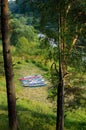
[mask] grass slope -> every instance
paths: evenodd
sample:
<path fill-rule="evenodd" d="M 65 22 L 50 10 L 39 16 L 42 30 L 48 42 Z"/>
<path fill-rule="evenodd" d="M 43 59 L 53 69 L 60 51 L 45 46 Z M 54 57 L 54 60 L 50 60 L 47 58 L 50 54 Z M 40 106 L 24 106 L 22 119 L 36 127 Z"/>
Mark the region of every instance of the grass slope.
<path fill-rule="evenodd" d="M 47 90 L 49 86 L 48 84 L 46 87 L 39 87 L 31 88 L 23 87 L 21 83 L 19 82 L 19 78 L 25 76 L 33 74 L 42 74 L 45 78 L 47 73 L 47 72 L 36 66 L 36 65 L 29 61 L 30 62 L 26 62 L 21 58 L 13 58 L 14 68 L 14 75 L 15 73 L 14 79 L 16 91 L 17 105 L 17 111 L 19 124 L 20 130 L 55 130 L 56 128 L 56 114 L 57 113 L 53 112 L 52 105 L 47 99 L 48 94 L 47 91 Z M 77 111 L 73 112 L 68 112 L 66 117 L 65 118 L 65 130 L 86 130 L 86 110 L 84 109 L 78 109 Z M 6 95 L 5 80 L 3 75 L 0 75 L 0 129 L 3 130 L 9 130 L 8 123 L 7 103 Z"/>
<path fill-rule="evenodd" d="M 16 91 L 17 105 L 17 111 L 19 124 L 20 130 L 55 130 L 55 122 L 56 118 L 55 114 L 52 109 L 52 105 L 47 99 L 48 94 L 47 92 L 48 86 L 42 87 L 37 87 L 33 88 L 23 87 L 19 80 L 19 78 L 25 76 L 33 74 L 40 74 L 45 75 L 46 73 L 46 71 L 44 71 L 36 66 L 31 62 L 28 63 L 23 61 L 21 58 L 17 58 L 19 59 L 16 59 L 14 67 L 14 79 Z M 8 121 L 7 104 L 6 91 L 5 84 L 5 80 L 3 75 L 1 76 L 0 77 L 0 128 L 3 130 L 9 130 L 8 125 Z"/>

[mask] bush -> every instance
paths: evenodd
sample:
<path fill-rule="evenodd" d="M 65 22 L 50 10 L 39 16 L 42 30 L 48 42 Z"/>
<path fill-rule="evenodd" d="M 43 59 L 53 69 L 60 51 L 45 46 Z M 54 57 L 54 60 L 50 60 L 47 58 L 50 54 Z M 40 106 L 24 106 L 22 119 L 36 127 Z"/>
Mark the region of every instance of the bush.
<path fill-rule="evenodd" d="M 21 37 L 25 37 L 28 41 L 29 42 L 34 42 L 38 41 L 37 31 L 35 30 L 33 26 L 29 26 L 22 23 L 26 21 L 26 19 L 25 18 L 21 18 L 21 19 L 16 20 L 18 19 L 12 19 L 10 22 L 11 26 L 10 24 L 11 28 L 12 31 L 10 40 L 12 45 L 16 46 L 17 42 L 20 38 Z"/>
<path fill-rule="evenodd" d="M 17 44 L 16 45 L 16 52 L 20 55 L 25 55 L 23 54 L 28 53 L 29 45 L 28 40 L 24 37 L 20 37 L 18 40 Z"/>

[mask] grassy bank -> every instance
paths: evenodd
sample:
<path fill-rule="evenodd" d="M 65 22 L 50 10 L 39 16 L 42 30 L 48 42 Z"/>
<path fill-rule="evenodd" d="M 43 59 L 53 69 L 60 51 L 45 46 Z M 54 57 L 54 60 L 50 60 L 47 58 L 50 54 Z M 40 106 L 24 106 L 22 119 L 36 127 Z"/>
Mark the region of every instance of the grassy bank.
<path fill-rule="evenodd" d="M 55 130 L 56 128 L 56 114 L 53 110 L 53 104 L 47 99 L 48 93 L 47 91 L 50 84 L 46 77 L 48 72 L 41 67 L 36 65 L 36 63 L 34 63 L 28 59 L 28 63 L 27 61 L 17 57 L 13 57 L 14 78 L 14 79 L 16 91 L 17 105 L 17 111 L 18 119 L 20 130 Z M 80 108 L 75 111 L 67 112 L 67 114 L 65 118 L 65 130 L 86 130 L 86 112 L 85 108 Z M 9 130 L 8 125 L 8 118 L 7 107 L 7 103 L 6 92 L 4 75 L 2 74 L 0 74 L 0 129 L 3 130 Z M 47 83 L 47 86 L 43 87 L 37 87 L 33 88 L 23 87 L 19 80 L 19 78 L 25 76 L 30 75 L 33 74 L 42 74 L 45 79 Z"/>

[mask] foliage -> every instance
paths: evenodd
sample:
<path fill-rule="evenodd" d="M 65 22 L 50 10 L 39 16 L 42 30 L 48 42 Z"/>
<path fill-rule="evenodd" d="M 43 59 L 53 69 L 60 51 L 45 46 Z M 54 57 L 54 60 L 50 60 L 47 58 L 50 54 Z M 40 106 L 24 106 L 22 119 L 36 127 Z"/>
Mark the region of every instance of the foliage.
<path fill-rule="evenodd" d="M 50 61 L 51 63 L 52 65 L 52 62 L 56 61 L 57 63 L 58 54 L 58 50 L 57 43 L 53 40 L 55 39 L 49 38 L 45 35 L 45 37 L 44 38 L 40 38 L 39 45 L 38 46 L 39 52 L 44 58 L 44 64 L 47 65 Z M 47 51 L 46 52 L 46 50 L 47 50 Z"/>
<path fill-rule="evenodd" d="M 26 24 L 30 24 L 34 26 L 35 22 L 37 25 L 40 21 L 39 27 L 38 25 L 40 31 L 46 35 L 46 39 L 41 40 L 40 45 L 34 47 L 38 50 L 33 52 L 36 56 L 41 55 L 43 56 L 42 63 L 44 58 L 45 62 L 45 65 L 50 59 L 50 62 L 54 61 L 54 62 L 58 63 L 59 51 L 58 47 L 54 48 L 50 46 L 48 39 L 51 38 L 55 39 L 57 43 L 59 35 L 61 36 L 61 42 L 64 42 L 65 48 L 63 52 L 62 53 L 62 58 L 66 57 L 65 58 L 65 62 L 64 62 L 67 68 L 67 74 L 64 78 L 65 82 L 65 91 L 67 97 L 67 101 L 68 109 L 66 106 L 66 111 L 67 111 L 72 108 L 72 110 L 76 108 L 74 107 L 81 106 L 83 108 L 84 103 L 82 103 L 86 100 L 82 100 L 79 98 L 83 98 L 83 92 L 76 89 L 77 85 L 79 87 L 85 86 L 84 81 L 85 83 L 85 76 L 86 62 L 83 58 L 83 54 L 85 57 L 86 53 L 85 48 L 86 37 L 85 32 L 86 34 L 86 24 L 85 20 L 86 14 L 86 7 L 85 9 L 86 4 L 85 0 L 80 1 L 80 0 L 71 1 L 65 0 L 45 0 L 47 1 L 43 0 L 30 1 L 29 5 L 27 0 L 26 1 L 22 0 L 23 1 L 19 1 L 21 0 L 17 1 L 19 7 L 22 2 L 24 2 L 24 7 L 23 4 L 21 10 L 20 8 L 20 13 L 24 12 L 24 14 L 31 14 L 31 17 L 26 20 L 22 18 L 20 18 L 20 22 L 18 26 L 18 30 L 14 31 L 13 37 L 16 33 L 16 37 L 12 42 L 16 39 L 15 45 L 20 41 L 21 41 L 21 37 L 24 37 L 28 40 L 28 43 L 31 42 L 33 33 L 30 35 L 30 31 L 24 30 L 25 27 L 29 29 L 27 26 L 21 25 L 21 23 Z M 49 91 L 50 97 L 54 98 L 56 96 L 57 92 L 58 76 L 58 72 L 55 72 L 57 68 L 53 68 L 51 72 L 51 82 L 53 87 Z M 71 130 L 78 129 L 79 129 L 79 125 L 83 130 L 86 127 L 82 126 L 83 122 L 80 126 L 80 121 L 78 126 L 77 124 L 73 124 L 77 127 L 76 128 L 71 126 L 70 126 L 71 122 L 71 120 L 68 127 L 66 124 L 67 129 L 69 129 L 69 126 Z M 34 60 L 31 61 L 37 66 L 42 68 L 42 64 L 38 59 L 38 62 Z M 61 32 L 59 33 L 58 34 L 59 26 L 59 20 L 62 20 L 61 29 L 60 27 Z M 75 92 L 73 93 L 71 95 L 75 97 L 69 101 L 71 92 L 72 90 Z M 32 12 L 27 11 L 27 4 L 29 8 L 31 3 L 32 10 L 29 10 Z M 23 53 L 27 53 L 27 48 L 25 48 L 25 52 Z M 59 17 L 59 12 L 61 12 L 61 17 Z M 69 96 L 66 92 L 69 91 Z M 24 27 L 22 30 L 21 26 Z M 22 40 L 26 40 L 24 38 Z M 77 90 L 79 93 L 76 92 Z M 29 52 L 31 52 L 30 49 Z M 28 38 L 29 35 L 29 40 Z M 83 50 L 81 49 L 84 48 Z M 72 124 L 74 123 L 73 121 Z"/>
<path fill-rule="evenodd" d="M 24 37 L 20 37 L 18 40 L 17 44 L 16 45 L 16 49 L 17 53 L 21 54 L 19 55 L 25 55 L 23 54 L 28 53 L 29 45 L 28 40 Z"/>
<path fill-rule="evenodd" d="M 86 32 L 85 31 L 85 24 L 84 17 L 86 17 L 86 11 L 84 7 L 86 3 L 85 0 L 81 1 L 77 1 L 77 0 L 73 2 L 74 1 L 55 1 L 53 2 L 52 0 L 48 1 L 49 0 L 45 1 L 40 1 L 42 2 L 35 1 L 39 3 L 39 8 L 41 12 L 41 22 L 40 20 L 42 26 L 45 30 L 45 32 L 49 38 L 49 31 L 51 35 L 52 26 L 49 26 L 51 23 L 55 25 L 56 22 L 57 26 L 57 28 L 53 27 L 54 28 L 54 32 L 59 30 L 59 19 L 61 23 L 60 28 L 60 33 L 61 34 L 57 33 L 56 40 L 58 40 L 58 37 L 60 34 L 61 42 L 60 44 L 64 44 L 64 50 L 61 55 L 62 55 L 63 60 L 65 57 L 65 59 L 64 63 L 67 68 L 70 67 L 76 68 L 75 69 L 75 71 L 79 70 L 81 71 L 85 70 L 82 68 L 85 68 L 84 61 L 82 61 L 82 53 L 77 49 L 78 43 L 79 40 L 80 42 L 80 38 L 83 37 L 85 40 L 85 36 L 86 35 L 82 36 L 82 33 Z M 48 34 L 46 30 L 46 28 L 47 23 L 48 23 Z M 55 17 L 53 17 L 53 14 L 55 14 Z M 47 43 L 45 48 L 47 49 Z M 77 62 L 79 66 L 78 68 L 77 66 Z M 73 79 L 73 81 L 75 77 L 74 75 Z M 52 17 L 52 20 L 49 18 Z M 54 24 L 53 21 L 54 20 L 55 23 Z M 67 72 L 68 70 L 70 74 L 70 72 L 68 69 Z M 51 53 L 50 57 L 52 55 Z M 51 13 L 54 12 L 56 13 Z M 82 42 L 81 45 L 82 47 Z M 55 54 L 54 56 L 56 57 Z M 57 58 L 52 58 L 55 59 Z M 59 13 L 60 11 L 60 15 Z M 46 55 L 45 57 L 47 57 Z M 72 85 L 74 85 L 73 83 Z M 55 34 L 54 35 L 55 37 Z M 53 35 L 52 36 L 53 38 Z M 49 51 L 49 48 L 48 49 Z M 58 62 L 58 59 L 57 60 Z M 53 85 L 54 87 L 54 84 Z"/>
<path fill-rule="evenodd" d="M 49 96 L 48 99 L 49 97 L 52 101 L 52 98 L 54 102 L 55 101 L 57 96 L 57 91 L 59 80 L 58 72 L 56 63 L 53 63 L 51 66 L 50 75 L 52 76 L 50 77 L 52 85 L 48 92 L 49 92 Z"/>
<path fill-rule="evenodd" d="M 12 30 L 11 33 L 11 40 L 10 38 L 11 44 L 15 46 L 16 45 L 19 38 L 21 37 L 25 37 L 28 41 L 29 42 L 37 42 L 38 39 L 36 31 L 33 26 L 28 26 L 24 24 L 25 20 L 24 18 L 20 18 L 20 20 L 18 19 L 14 19 L 16 18 L 12 19 L 11 19 L 10 23 L 11 29 Z M 23 19 L 22 23 L 21 21 L 21 19 Z"/>

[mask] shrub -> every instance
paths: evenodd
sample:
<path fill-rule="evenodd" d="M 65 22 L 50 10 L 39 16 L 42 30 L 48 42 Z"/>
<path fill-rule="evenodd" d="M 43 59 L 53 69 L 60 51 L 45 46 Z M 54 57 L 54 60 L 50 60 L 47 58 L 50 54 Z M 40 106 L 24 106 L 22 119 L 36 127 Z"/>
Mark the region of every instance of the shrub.
<path fill-rule="evenodd" d="M 17 44 L 16 45 L 16 52 L 20 55 L 25 55 L 23 54 L 28 53 L 29 44 L 27 39 L 24 37 L 20 37 L 18 40 Z"/>

